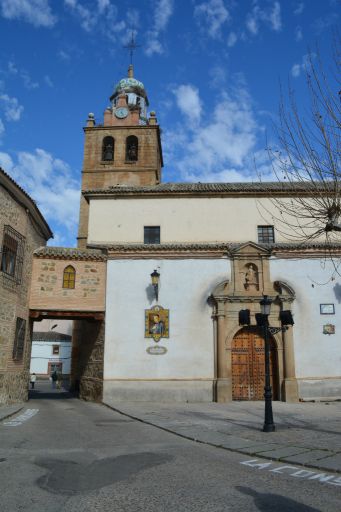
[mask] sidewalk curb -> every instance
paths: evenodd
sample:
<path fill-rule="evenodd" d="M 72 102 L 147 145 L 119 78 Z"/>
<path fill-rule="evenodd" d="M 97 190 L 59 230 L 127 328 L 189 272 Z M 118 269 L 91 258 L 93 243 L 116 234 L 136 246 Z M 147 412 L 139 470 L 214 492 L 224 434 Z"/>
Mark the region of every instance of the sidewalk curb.
<path fill-rule="evenodd" d="M 326 472 L 331 473 L 341 474 L 341 469 L 334 469 L 326 468 L 322 465 L 317 464 L 314 466 L 307 463 L 303 463 L 295 462 L 295 465 L 287 460 L 283 460 L 283 458 L 274 458 L 269 455 L 265 456 L 260 453 L 249 453 L 244 449 L 243 451 L 239 449 L 235 448 L 225 447 L 219 444 L 205 440 L 201 440 L 195 437 L 183 434 L 165 427 L 164 427 L 122 411 L 114 407 L 102 402 L 102 405 L 122 415 L 145 424 L 152 426 L 164 431 L 185 439 L 228 451 L 241 454 L 245 456 L 249 456 L 256 457 L 261 459 L 274 461 L 285 464 L 290 464 L 312 469 L 317 470 L 322 470 Z M 245 438 L 242 438 L 246 441 L 252 441 Z M 255 446 L 258 443 L 253 442 Z"/>

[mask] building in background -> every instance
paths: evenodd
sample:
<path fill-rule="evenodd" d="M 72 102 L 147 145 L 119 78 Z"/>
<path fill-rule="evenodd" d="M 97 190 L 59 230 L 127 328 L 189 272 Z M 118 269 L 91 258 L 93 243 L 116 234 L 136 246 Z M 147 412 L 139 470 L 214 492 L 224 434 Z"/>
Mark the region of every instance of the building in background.
<path fill-rule="evenodd" d="M 48 378 L 54 370 L 58 373 L 62 374 L 63 378 L 69 378 L 71 370 L 71 348 L 72 336 L 54 331 L 34 331 L 32 335 L 32 343 L 31 358 L 30 373 L 34 373 L 39 377 Z"/>
<path fill-rule="evenodd" d="M 329 280 L 334 268 L 323 241 L 304 244 L 288 243 L 274 221 L 274 197 L 290 202 L 292 196 L 310 198 L 314 191 L 303 183 L 161 183 L 162 152 L 159 126 L 154 112 L 147 113 L 148 100 L 143 84 L 134 78 L 131 65 L 127 77 L 119 81 L 111 97 L 111 106 L 105 110 L 103 124 L 96 124 L 93 113 L 89 114 L 86 127 L 79 228 L 78 249 L 45 248 L 35 251 L 32 290 L 30 304 L 32 318 L 74 318 L 75 322 L 72 355 L 72 379 L 83 398 L 101 400 L 109 404 L 122 400 L 145 401 L 200 401 L 261 400 L 264 392 L 264 331 L 257 324 L 261 298 L 266 295 L 273 300 L 269 322 L 277 331 L 270 335 L 272 385 L 275 399 L 289 401 L 341 398 L 341 347 L 338 334 L 341 330 L 341 282 Z M 329 255 L 341 258 L 341 244 L 334 244 Z M 281 327 L 293 314 L 295 324 L 284 331 Z"/>
<path fill-rule="evenodd" d="M 34 322 L 33 327 L 30 373 L 35 373 L 40 377 L 46 378 L 50 376 L 52 372 L 56 370 L 57 372 L 62 374 L 64 378 L 69 378 L 71 369 L 72 330 L 73 326 L 72 321 L 66 320 L 61 320 L 57 322 L 52 319 L 45 319 L 38 322 Z"/>
<path fill-rule="evenodd" d="M 31 337 L 32 323 L 29 318 L 28 300 L 31 281 L 33 251 L 39 247 L 45 246 L 48 239 L 52 237 L 52 232 L 32 198 L 7 175 L 4 170 L 0 169 L 0 404 L 12 403 L 27 400 L 31 346 Z"/>

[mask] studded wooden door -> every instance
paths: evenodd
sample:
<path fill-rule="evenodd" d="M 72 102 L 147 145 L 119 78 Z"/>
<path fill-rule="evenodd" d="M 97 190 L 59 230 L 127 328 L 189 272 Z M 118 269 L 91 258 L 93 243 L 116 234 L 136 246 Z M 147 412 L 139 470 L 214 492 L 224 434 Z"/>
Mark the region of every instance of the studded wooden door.
<path fill-rule="evenodd" d="M 240 330 L 233 339 L 232 346 L 232 394 L 233 400 L 263 400 L 264 395 L 265 373 L 265 360 L 264 341 L 259 328 L 246 327 Z M 271 351 L 270 352 L 270 375 L 273 394 L 273 399 L 277 400 L 278 394 L 277 375 L 278 371 L 277 364 L 277 355 L 274 343 L 269 333 Z"/>

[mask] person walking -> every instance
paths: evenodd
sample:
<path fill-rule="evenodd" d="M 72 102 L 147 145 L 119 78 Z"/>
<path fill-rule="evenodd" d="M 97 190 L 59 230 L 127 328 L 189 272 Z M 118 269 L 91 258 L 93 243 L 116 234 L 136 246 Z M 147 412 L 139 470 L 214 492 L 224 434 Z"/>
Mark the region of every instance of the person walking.
<path fill-rule="evenodd" d="M 30 375 L 30 379 L 31 389 L 33 390 L 35 387 L 36 378 L 36 374 L 34 372 Z"/>
<path fill-rule="evenodd" d="M 55 389 L 56 387 L 56 382 L 58 378 L 57 374 L 58 373 L 54 370 L 52 374 L 51 373 L 52 389 Z"/>
<path fill-rule="evenodd" d="M 62 386 L 62 380 L 63 382 L 62 375 L 59 371 L 57 374 L 56 388 L 60 390 Z"/>

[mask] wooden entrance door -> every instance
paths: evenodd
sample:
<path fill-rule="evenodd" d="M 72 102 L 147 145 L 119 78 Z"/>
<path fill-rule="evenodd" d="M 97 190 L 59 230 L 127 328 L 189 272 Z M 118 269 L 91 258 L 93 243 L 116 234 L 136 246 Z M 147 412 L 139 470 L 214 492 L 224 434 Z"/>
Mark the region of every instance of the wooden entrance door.
<path fill-rule="evenodd" d="M 264 339 L 259 328 L 246 327 L 240 330 L 233 339 L 232 346 L 232 396 L 233 400 L 263 400 L 264 395 L 265 371 Z M 274 341 L 269 333 L 271 351 L 270 352 L 270 366 L 271 382 L 273 394 L 273 399 L 278 399 L 278 393 L 277 376 L 278 372 L 277 363 L 277 355 Z"/>

